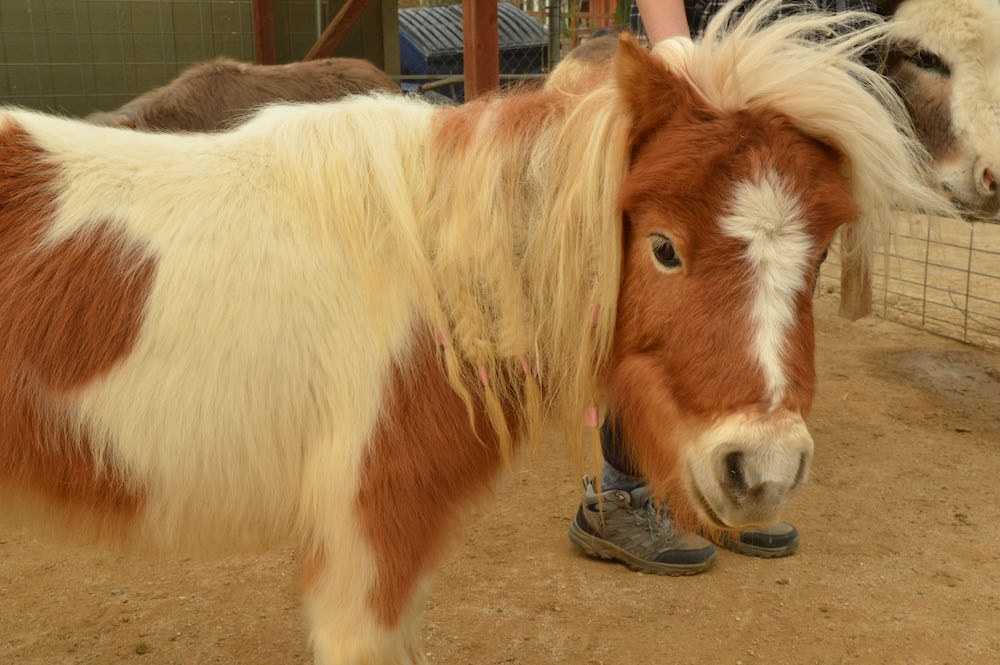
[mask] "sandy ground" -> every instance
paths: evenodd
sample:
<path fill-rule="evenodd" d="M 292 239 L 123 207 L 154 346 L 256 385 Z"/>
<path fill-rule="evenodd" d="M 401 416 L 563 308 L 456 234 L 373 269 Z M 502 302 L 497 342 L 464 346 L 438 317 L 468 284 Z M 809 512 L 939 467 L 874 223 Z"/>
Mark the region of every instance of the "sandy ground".
<path fill-rule="evenodd" d="M 689 579 L 648 576 L 579 555 L 565 535 L 579 497 L 579 479 L 555 447 L 527 464 L 521 481 L 503 480 L 495 499 L 476 508 L 437 578 L 425 616 L 425 649 L 432 664 L 569 663 L 594 664 L 997 663 L 1000 657 L 1000 356 L 874 318 L 852 324 L 836 317 L 836 301 L 827 294 L 818 301 L 818 396 L 809 422 L 818 446 L 810 483 L 791 504 L 786 517 L 800 528 L 803 540 L 798 554 L 782 560 L 755 560 L 723 551 L 710 572 Z M 0 663 L 22 665 L 111 664 L 307 664 L 306 629 L 297 605 L 291 552 L 207 562 L 184 560 L 154 561 L 59 545 L 40 537 L 0 526 Z"/>

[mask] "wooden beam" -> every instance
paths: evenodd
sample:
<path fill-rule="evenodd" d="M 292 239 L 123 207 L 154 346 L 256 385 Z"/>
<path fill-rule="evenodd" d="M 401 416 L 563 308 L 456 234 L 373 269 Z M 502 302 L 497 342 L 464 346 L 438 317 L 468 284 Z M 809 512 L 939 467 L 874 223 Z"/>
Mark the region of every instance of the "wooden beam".
<path fill-rule="evenodd" d="M 857 243 L 853 227 L 844 227 L 841 234 L 841 298 L 840 315 L 853 321 L 872 314 L 872 284 L 870 267 L 855 263 L 850 263 L 843 258 L 850 255 Z"/>
<path fill-rule="evenodd" d="M 347 0 L 303 60 L 310 60 L 331 57 L 336 50 L 366 9 L 371 0 Z"/>
<path fill-rule="evenodd" d="M 463 55 L 465 83 L 465 97 L 467 101 L 486 93 L 495 90 L 499 87 L 499 49 L 497 0 L 463 0 Z"/>
<path fill-rule="evenodd" d="M 273 0 L 252 0 L 252 10 L 254 27 L 255 63 L 269 65 L 276 64 L 275 24 Z"/>

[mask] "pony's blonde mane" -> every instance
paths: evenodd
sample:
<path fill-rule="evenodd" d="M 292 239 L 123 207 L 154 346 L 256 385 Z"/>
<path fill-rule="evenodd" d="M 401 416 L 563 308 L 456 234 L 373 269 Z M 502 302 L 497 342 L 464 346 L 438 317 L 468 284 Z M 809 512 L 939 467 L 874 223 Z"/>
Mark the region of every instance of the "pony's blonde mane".
<path fill-rule="evenodd" d="M 503 410 L 513 405 L 529 441 L 538 442 L 544 420 L 562 424 L 568 442 L 579 442 L 585 411 L 599 403 L 599 371 L 610 350 L 620 274 L 621 238 L 616 198 L 626 173 L 628 123 L 613 86 L 603 85 L 580 94 L 540 97 L 536 118 L 528 119 L 520 136 L 512 136 L 508 126 L 515 97 L 443 113 L 432 158 L 426 238 L 440 297 L 431 317 L 436 328 L 449 331 L 443 351 L 453 385 L 468 399 L 468 385 L 481 392 L 491 424 L 498 431 L 504 460 L 509 462 L 514 436 L 508 432 Z M 473 115 L 472 135 L 465 148 L 450 144 L 446 124 L 450 115 Z"/>
<path fill-rule="evenodd" d="M 517 430 L 537 442 L 545 421 L 561 425 L 571 447 L 585 440 L 581 435 L 585 410 L 602 402 L 600 376 L 610 353 L 622 259 L 621 215 L 616 203 L 629 165 L 629 132 L 633 123 L 609 67 L 584 74 L 577 66 L 570 85 L 554 85 L 541 92 L 521 93 L 435 112 L 418 167 L 426 172 L 409 180 L 419 183 L 412 215 L 395 196 L 390 230 L 403 264 L 390 268 L 420 287 L 420 317 L 437 339 L 452 387 L 464 398 L 471 417 L 480 401 L 498 438 L 504 459 L 509 463 Z M 766 109 L 785 114 L 804 132 L 839 150 L 861 214 L 859 242 L 849 260 L 869 263 L 873 248 L 885 237 L 894 204 L 929 210 L 944 210 L 948 204 L 922 184 L 924 156 L 908 125 L 906 111 L 886 80 L 862 66 L 857 57 L 887 34 L 884 25 L 869 14 L 803 14 L 765 23 L 781 0 L 766 0 L 730 26 L 731 5 L 711 22 L 703 41 L 669 40 L 653 51 L 717 110 Z M 363 160 L 368 170 L 385 158 Z M 843 28 L 865 24 L 851 33 Z"/>
<path fill-rule="evenodd" d="M 620 213 L 615 203 L 628 166 L 627 136 L 631 123 L 612 75 L 601 76 L 588 86 L 577 65 L 572 85 L 549 86 L 553 107 L 539 126 L 514 137 L 505 128 L 504 99 L 467 113 L 478 115 L 468 149 L 442 149 L 433 154 L 425 240 L 437 287 L 427 312 L 434 326 L 451 332 L 444 351 L 453 385 L 468 399 L 470 385 L 481 391 L 508 460 L 511 441 L 500 404 L 519 403 L 524 425 L 537 438 L 542 419 L 552 415 L 565 426 L 568 442 L 578 441 L 582 410 L 599 400 L 599 374 L 610 350 L 620 276 L 621 246 Z M 717 110 L 768 109 L 786 114 L 804 132 L 839 150 L 860 211 L 858 242 L 848 260 L 869 264 L 874 248 L 886 237 L 894 204 L 926 210 L 945 210 L 948 204 L 923 185 L 924 155 L 909 126 L 906 111 L 887 81 L 858 62 L 860 54 L 886 36 L 885 24 L 867 13 L 801 14 L 766 23 L 782 0 L 761 1 L 739 21 L 731 22 L 732 3 L 713 19 L 702 41 L 668 40 L 653 51 Z M 483 387 L 474 374 L 482 366 L 490 381 Z M 525 378 L 519 358 L 527 357 L 532 374 Z"/>

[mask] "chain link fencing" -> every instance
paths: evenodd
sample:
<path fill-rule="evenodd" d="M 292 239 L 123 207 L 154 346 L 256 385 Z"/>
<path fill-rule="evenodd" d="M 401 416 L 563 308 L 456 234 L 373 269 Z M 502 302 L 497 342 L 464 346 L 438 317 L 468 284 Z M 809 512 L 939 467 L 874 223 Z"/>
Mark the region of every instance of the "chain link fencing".
<path fill-rule="evenodd" d="M 598 30 L 625 27 L 628 23 L 631 0 L 509 0 L 498 7 L 499 54 L 501 86 L 506 87 L 517 83 L 539 79 L 549 72 L 564 55 Z M 455 101 L 462 101 L 460 53 L 457 49 L 453 54 L 458 64 L 447 74 L 428 75 L 408 74 L 405 55 L 403 82 L 406 89 L 446 96 Z M 401 12 L 431 8 L 450 7 L 454 18 L 460 17 L 461 0 L 400 0 Z M 526 25 L 523 17 L 530 17 L 537 26 L 534 30 Z M 460 36 L 453 25 L 451 29 L 456 41 Z M 406 27 L 401 32 L 401 39 L 406 40 Z M 408 22 L 401 13 L 401 27 Z M 439 26 L 448 19 L 430 19 L 439 21 Z M 405 43 L 401 48 L 405 53 Z M 445 17 L 441 11 L 438 16 Z"/>

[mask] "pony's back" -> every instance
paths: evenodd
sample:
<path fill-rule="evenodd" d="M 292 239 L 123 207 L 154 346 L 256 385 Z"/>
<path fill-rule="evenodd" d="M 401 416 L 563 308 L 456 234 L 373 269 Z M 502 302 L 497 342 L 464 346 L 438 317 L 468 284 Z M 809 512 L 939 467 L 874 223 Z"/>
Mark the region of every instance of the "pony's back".
<path fill-rule="evenodd" d="M 139 129 L 175 131 L 220 131 L 230 128 L 243 121 L 253 109 L 270 103 L 334 101 L 349 95 L 378 91 L 399 92 L 399 87 L 386 74 L 367 61 L 353 58 L 332 58 L 281 65 L 256 65 L 221 58 L 190 67 L 169 84 L 148 92 L 113 111 L 91 113 L 86 120 L 99 124 L 125 126 Z"/>
<path fill-rule="evenodd" d="M 157 135 L 103 127 L 22 111 L 0 111 L 0 262 L 9 267 L 0 283 L 0 424 L 0 485 L 30 494 L 38 504 L 72 506 L 113 523 L 129 522 L 129 531 L 154 544 L 206 547 L 259 544 L 289 536 L 305 521 L 301 511 L 319 510 L 303 488 L 313 455 L 355 455 L 342 447 L 360 446 L 376 418 L 382 377 L 390 355 L 405 341 L 416 295 L 396 279 L 405 272 L 406 255 L 398 254 L 388 216 L 412 207 L 414 161 L 428 126 L 428 105 L 393 96 L 333 104 L 272 107 L 234 131 L 215 135 Z M 349 415 L 335 406 L 352 402 Z"/>

